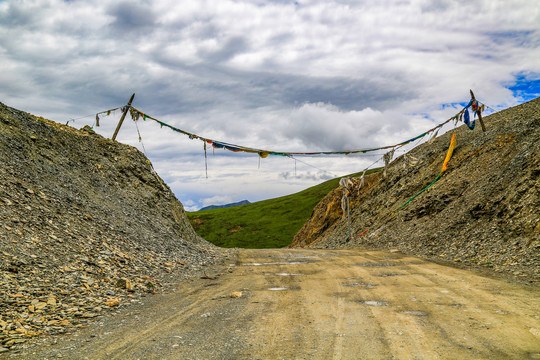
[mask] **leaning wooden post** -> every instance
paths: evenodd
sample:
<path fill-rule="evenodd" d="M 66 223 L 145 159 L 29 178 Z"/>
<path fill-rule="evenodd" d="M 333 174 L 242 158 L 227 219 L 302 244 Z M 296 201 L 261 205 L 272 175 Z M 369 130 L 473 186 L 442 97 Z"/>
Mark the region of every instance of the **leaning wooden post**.
<path fill-rule="evenodd" d="M 119 122 L 112 137 L 113 142 L 115 140 L 120 128 L 121 127 L 124 120 L 130 107 L 135 95 L 135 93 L 133 93 L 127 104 Z"/>
<path fill-rule="evenodd" d="M 481 113 L 480 109 L 479 111 L 478 109 L 476 113 L 478 114 L 479 120 L 480 123 L 483 131 L 485 132 L 486 130 L 485 125 L 484 125 Z M 470 90 L 470 95 L 471 93 L 472 100 L 475 100 L 475 96 L 472 90 Z"/>

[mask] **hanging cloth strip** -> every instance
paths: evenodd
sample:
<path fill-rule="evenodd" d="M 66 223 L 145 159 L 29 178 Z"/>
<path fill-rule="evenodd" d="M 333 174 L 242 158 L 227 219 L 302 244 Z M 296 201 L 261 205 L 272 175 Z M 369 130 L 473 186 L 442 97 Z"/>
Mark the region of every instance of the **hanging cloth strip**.
<path fill-rule="evenodd" d="M 464 116 L 464 123 L 468 126 L 470 130 L 473 130 L 475 126 L 475 121 L 477 121 L 473 119 L 472 123 L 470 120 L 470 117 L 468 109 L 465 109 Z"/>
<path fill-rule="evenodd" d="M 438 133 L 440 129 L 436 129 L 438 130 L 434 132 L 432 136 L 428 142 L 429 144 L 433 143 L 438 134 Z"/>
<path fill-rule="evenodd" d="M 365 181 L 365 175 L 367 171 L 367 169 L 365 169 L 362 174 L 360 178 L 360 181 L 358 191 L 358 193 L 363 186 Z"/>
<path fill-rule="evenodd" d="M 393 149 L 385 154 L 384 154 L 383 158 L 385 165 L 383 173 L 383 177 L 385 177 L 386 179 L 387 173 L 387 169 L 393 157 L 395 150 L 396 149 Z"/>
<path fill-rule="evenodd" d="M 344 213 L 344 216 L 347 209 L 347 200 L 350 195 L 350 191 L 351 189 L 354 185 L 353 181 L 349 178 L 345 177 L 340 179 L 339 184 L 343 189 L 343 192 L 341 202 L 341 206 Z"/>
<path fill-rule="evenodd" d="M 202 143 L 204 144 L 204 149 L 205 165 L 206 177 L 208 180 L 208 173 L 207 156 L 207 151 L 206 142 Z"/>
<path fill-rule="evenodd" d="M 415 198 L 424 192 L 432 186 L 443 176 L 447 169 L 448 163 L 450 160 L 452 156 L 455 147 L 457 143 L 456 138 L 456 133 L 454 132 L 451 139 L 450 145 L 447 152 L 442 168 L 441 173 L 437 176 L 435 180 L 426 187 L 412 197 L 406 202 L 399 207 L 398 210 L 404 207 L 414 200 Z"/>
<path fill-rule="evenodd" d="M 457 144 L 456 137 L 456 133 L 454 132 L 452 136 L 450 145 L 448 149 L 447 154 L 444 161 L 442 168 L 441 175 L 447 170 L 448 163 L 450 160 L 452 156 L 454 149 Z"/>

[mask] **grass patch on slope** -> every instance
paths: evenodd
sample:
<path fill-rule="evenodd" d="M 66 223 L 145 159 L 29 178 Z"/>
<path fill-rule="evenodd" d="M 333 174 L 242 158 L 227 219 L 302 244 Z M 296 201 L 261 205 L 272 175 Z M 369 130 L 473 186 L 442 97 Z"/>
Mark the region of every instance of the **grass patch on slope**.
<path fill-rule="evenodd" d="M 338 186 L 340 178 L 336 178 L 294 194 L 235 207 L 192 212 L 187 212 L 187 216 L 197 233 L 210 242 L 218 246 L 229 248 L 235 247 L 242 248 L 280 248 L 290 244 L 294 236 L 308 219 L 317 203 L 332 190 Z M 371 169 L 367 174 L 381 170 L 379 169 Z M 360 172 L 349 176 L 360 176 Z"/>

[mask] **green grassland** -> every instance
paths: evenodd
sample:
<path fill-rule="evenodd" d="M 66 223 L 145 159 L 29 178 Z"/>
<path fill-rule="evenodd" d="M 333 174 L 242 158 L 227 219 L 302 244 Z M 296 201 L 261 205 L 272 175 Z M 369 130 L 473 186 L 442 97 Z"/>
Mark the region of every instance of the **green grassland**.
<path fill-rule="evenodd" d="M 294 194 L 235 207 L 192 212 L 187 213 L 188 218 L 199 235 L 217 246 L 229 248 L 235 247 L 244 248 L 279 248 L 289 245 L 296 233 L 308 219 L 317 203 L 332 190 L 339 186 L 339 178 L 335 178 Z M 373 169 L 366 173 L 378 171 L 380 169 Z M 349 175 L 359 177 L 360 173 Z"/>

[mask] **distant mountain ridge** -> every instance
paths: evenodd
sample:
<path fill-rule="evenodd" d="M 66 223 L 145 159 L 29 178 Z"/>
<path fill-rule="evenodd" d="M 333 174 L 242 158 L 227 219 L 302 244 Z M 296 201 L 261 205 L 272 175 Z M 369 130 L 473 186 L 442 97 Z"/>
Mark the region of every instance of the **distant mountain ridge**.
<path fill-rule="evenodd" d="M 201 208 L 199 211 L 210 210 L 224 208 L 234 207 L 244 205 L 249 204 L 251 203 L 247 200 L 243 200 L 238 202 L 222 205 L 212 205 Z"/>

